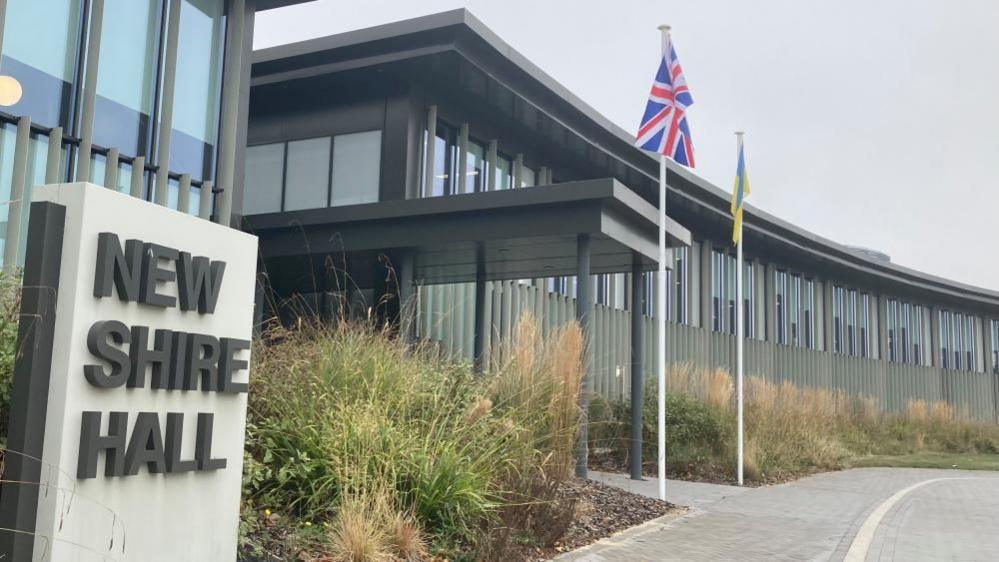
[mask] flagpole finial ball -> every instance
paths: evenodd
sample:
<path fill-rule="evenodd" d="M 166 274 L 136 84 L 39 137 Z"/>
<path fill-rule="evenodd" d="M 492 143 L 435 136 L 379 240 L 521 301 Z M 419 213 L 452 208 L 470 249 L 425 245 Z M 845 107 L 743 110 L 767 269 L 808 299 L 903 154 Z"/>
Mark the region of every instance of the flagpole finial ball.
<path fill-rule="evenodd" d="M 671 26 L 664 24 L 662 24 L 657 27 L 660 31 L 668 32 L 671 28 Z"/>
<path fill-rule="evenodd" d="M 733 133 L 737 136 L 741 136 L 745 134 L 744 131 L 735 131 L 735 133 Z"/>

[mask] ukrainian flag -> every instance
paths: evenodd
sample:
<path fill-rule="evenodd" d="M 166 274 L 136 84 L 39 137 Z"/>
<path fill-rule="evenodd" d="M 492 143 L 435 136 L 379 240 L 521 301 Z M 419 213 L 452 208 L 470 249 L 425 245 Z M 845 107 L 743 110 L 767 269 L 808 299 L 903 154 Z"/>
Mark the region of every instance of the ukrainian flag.
<path fill-rule="evenodd" d="M 731 205 L 731 213 L 734 219 L 733 232 L 732 238 L 735 245 L 739 244 L 743 217 L 743 211 L 745 198 L 749 195 L 751 191 L 746 171 L 742 135 L 739 133 L 738 152 L 738 159 L 737 170 L 733 190 Z"/>

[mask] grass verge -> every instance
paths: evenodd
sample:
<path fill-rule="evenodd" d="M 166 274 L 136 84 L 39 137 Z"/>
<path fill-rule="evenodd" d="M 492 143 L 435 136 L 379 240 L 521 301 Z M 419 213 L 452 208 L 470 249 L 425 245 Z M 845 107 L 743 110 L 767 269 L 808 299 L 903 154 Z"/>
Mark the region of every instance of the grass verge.
<path fill-rule="evenodd" d="M 909 402 L 905 412 L 894 414 L 883 413 L 875 400 L 830 390 L 798 387 L 789 383 L 771 383 L 757 377 L 747 377 L 745 401 L 745 473 L 748 480 L 758 482 L 781 481 L 818 470 L 828 470 L 880 462 L 900 466 L 944 466 L 962 456 L 965 464 L 986 465 L 999 454 L 999 426 L 966 420 L 945 403 Z M 670 371 L 667 378 L 667 464 L 673 476 L 720 481 L 734 481 L 736 452 L 734 390 L 730 374 L 722 370 L 697 370 L 681 364 Z M 628 403 L 612 403 L 596 400 L 591 410 L 591 446 L 619 467 L 627 466 L 630 411 Z M 656 390 L 654 380 L 646 390 L 643 411 L 644 459 L 654 459 L 656 438 Z"/>
<path fill-rule="evenodd" d="M 964 454 L 923 452 L 899 455 L 874 455 L 854 458 L 849 461 L 849 467 L 900 467 L 977 470 L 988 470 L 999 471 L 999 454 Z"/>

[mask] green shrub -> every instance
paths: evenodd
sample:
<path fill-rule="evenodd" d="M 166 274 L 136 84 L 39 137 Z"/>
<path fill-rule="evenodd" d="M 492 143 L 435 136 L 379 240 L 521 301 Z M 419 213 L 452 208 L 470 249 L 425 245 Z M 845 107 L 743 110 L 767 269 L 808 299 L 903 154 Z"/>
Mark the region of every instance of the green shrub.
<path fill-rule="evenodd" d="M 576 423 L 582 340 L 575 326 L 543 342 L 529 321 L 518 331 L 518 348 L 495 374 L 476 377 L 468 366 L 443 360 L 429 347 L 409 347 L 375 330 L 357 326 L 328 329 L 310 327 L 299 331 L 275 331 L 256 348 L 247 427 L 247 459 L 244 480 L 244 497 L 253 510 L 269 509 L 297 521 L 327 523 L 338 530 L 323 549 L 340 552 L 383 548 L 390 530 L 366 534 L 356 532 L 358 510 L 396 515 L 372 515 L 372 525 L 395 525 L 409 517 L 439 550 L 491 548 L 489 527 L 511 509 L 551 509 L 555 489 L 538 483 L 557 482 L 569 476 Z M 259 521 L 245 527 L 245 544 L 252 546 L 254 532 L 271 528 Z M 520 525 L 537 524 L 528 513 Z M 350 521 L 343 519 L 346 504 L 351 505 Z"/>
<path fill-rule="evenodd" d="M 17 356 L 17 337 L 20 307 L 20 276 L 0 273 L 0 448 L 6 448 L 7 425 L 13 378 L 14 363 Z"/>

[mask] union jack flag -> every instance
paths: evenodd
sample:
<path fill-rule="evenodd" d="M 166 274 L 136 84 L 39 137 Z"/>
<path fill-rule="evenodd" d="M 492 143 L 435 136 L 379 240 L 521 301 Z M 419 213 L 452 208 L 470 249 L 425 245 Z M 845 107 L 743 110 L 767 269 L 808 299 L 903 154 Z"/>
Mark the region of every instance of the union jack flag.
<path fill-rule="evenodd" d="M 642 149 L 663 154 L 680 164 L 693 168 L 695 164 L 691 136 L 686 116 L 686 109 L 693 104 L 693 99 L 687 86 L 683 71 L 670 37 L 667 32 L 666 44 L 637 135 L 635 144 Z"/>

